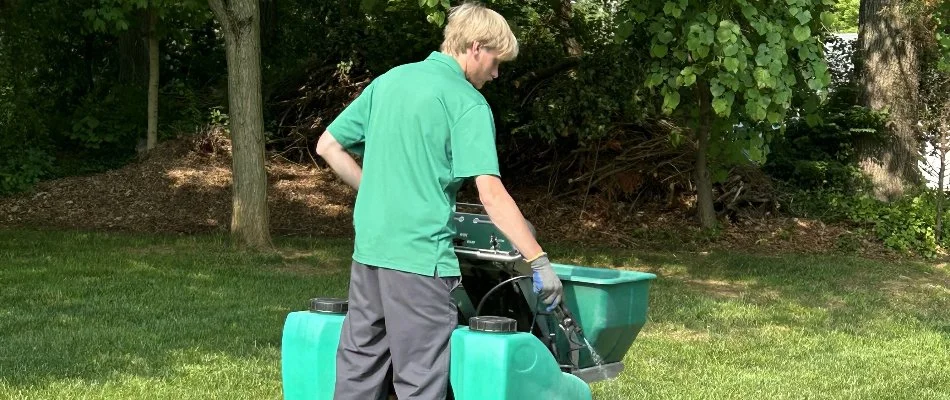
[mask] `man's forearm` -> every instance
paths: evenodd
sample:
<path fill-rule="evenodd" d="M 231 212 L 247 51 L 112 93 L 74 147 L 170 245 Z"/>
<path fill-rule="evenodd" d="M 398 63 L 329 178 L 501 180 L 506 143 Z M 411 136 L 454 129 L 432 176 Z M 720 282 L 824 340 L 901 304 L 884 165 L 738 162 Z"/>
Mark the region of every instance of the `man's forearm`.
<path fill-rule="evenodd" d="M 498 229 L 511 241 L 513 246 L 526 258 L 533 258 L 543 251 L 536 239 L 529 229 L 527 224 L 515 201 L 499 182 L 487 187 L 494 190 L 486 190 L 483 194 L 480 187 L 480 199 L 489 217 Z M 498 178 L 488 178 L 493 180 Z"/>
<path fill-rule="evenodd" d="M 362 169 L 340 143 L 331 135 L 327 130 L 320 138 L 316 146 L 316 151 L 318 155 L 322 157 L 336 174 L 347 184 L 357 190 L 360 184 L 362 173 Z"/>
<path fill-rule="evenodd" d="M 343 181 L 354 189 L 358 190 L 361 181 L 362 169 L 348 152 L 340 148 L 339 151 L 332 151 L 325 155 L 323 157 L 331 168 Z"/>

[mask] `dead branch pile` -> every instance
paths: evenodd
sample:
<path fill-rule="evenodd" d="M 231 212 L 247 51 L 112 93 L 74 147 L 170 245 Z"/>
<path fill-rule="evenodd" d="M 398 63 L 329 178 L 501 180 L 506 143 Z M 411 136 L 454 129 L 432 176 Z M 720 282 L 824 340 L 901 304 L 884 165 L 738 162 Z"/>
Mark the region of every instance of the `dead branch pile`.
<path fill-rule="evenodd" d="M 277 117 L 278 124 L 273 136 L 268 140 L 268 146 L 277 157 L 298 163 L 318 163 L 314 153 L 315 142 L 333 119 L 369 84 L 371 77 L 367 72 L 356 72 L 356 67 L 339 65 L 313 60 L 295 74 L 292 74 L 273 88 L 268 102 Z"/>
<path fill-rule="evenodd" d="M 557 156 L 548 164 L 536 168 L 535 173 L 547 173 L 550 178 L 548 183 L 549 191 L 559 196 L 584 195 L 595 193 L 606 196 L 611 200 L 631 200 L 635 202 L 646 198 L 661 199 L 672 202 L 674 197 L 684 191 L 690 191 L 692 186 L 690 177 L 693 171 L 694 155 L 691 142 L 686 141 L 679 146 L 675 146 L 670 142 L 669 133 L 674 127 L 664 120 L 645 126 L 618 125 L 607 135 L 586 146 L 576 148 L 561 156 Z"/>
<path fill-rule="evenodd" d="M 689 209 L 695 204 L 695 189 L 694 180 L 696 143 L 686 135 L 678 146 L 673 144 L 669 136 L 678 127 L 667 121 L 661 120 L 645 125 L 618 125 L 606 136 L 585 147 L 578 147 L 534 170 L 535 173 L 547 173 L 549 193 L 556 196 L 598 195 L 610 202 L 629 202 L 632 207 L 643 201 L 660 203 L 667 208 Z M 714 185 L 714 206 L 721 217 L 760 216 L 777 211 L 778 205 L 775 188 L 770 178 L 758 168 L 750 165 L 732 168 L 724 182 Z"/>

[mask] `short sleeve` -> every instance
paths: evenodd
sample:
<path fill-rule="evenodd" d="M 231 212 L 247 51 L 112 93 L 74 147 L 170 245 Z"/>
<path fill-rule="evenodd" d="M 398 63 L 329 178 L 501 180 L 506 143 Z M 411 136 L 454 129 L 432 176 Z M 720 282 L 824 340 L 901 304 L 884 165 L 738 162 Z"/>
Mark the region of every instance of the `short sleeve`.
<path fill-rule="evenodd" d="M 327 129 L 331 134 L 345 149 L 356 152 L 361 154 L 366 134 L 366 130 L 369 122 L 372 103 L 372 97 L 376 81 L 367 86 L 363 91 L 352 103 L 347 106 L 333 122 L 329 125 Z"/>
<path fill-rule="evenodd" d="M 482 175 L 491 175 L 500 176 L 497 152 L 495 144 L 495 129 L 493 115 L 488 105 L 483 104 L 473 107 L 467 111 L 456 121 L 451 130 L 451 144 L 453 176 L 457 178 L 464 178 Z"/>

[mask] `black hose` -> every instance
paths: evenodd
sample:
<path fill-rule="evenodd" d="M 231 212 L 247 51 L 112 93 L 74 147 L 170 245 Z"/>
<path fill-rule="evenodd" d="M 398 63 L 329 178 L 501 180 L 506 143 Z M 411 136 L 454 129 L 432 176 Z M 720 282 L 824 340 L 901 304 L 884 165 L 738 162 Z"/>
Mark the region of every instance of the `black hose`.
<path fill-rule="evenodd" d="M 475 315 L 476 317 L 480 315 L 480 312 L 487 298 L 494 292 L 506 284 L 512 282 L 522 279 L 532 279 L 532 276 L 517 276 L 503 281 L 495 286 L 484 295 L 480 301 L 476 309 Z"/>

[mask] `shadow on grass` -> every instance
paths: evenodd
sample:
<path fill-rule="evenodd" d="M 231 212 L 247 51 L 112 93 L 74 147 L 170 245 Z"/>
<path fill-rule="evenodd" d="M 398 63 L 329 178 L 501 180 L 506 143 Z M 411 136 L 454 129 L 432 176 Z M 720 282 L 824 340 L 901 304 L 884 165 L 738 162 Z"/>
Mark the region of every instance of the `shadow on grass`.
<path fill-rule="evenodd" d="M 207 363 L 208 358 L 222 357 L 235 360 L 263 359 L 277 371 L 283 322 L 288 312 L 306 309 L 308 298 L 319 296 L 345 297 L 351 245 L 346 240 L 280 239 L 278 253 L 256 254 L 233 251 L 224 236 L 157 236 L 0 230 L 0 280 L 3 284 L 0 299 L 0 382 L 11 386 L 42 387 L 67 378 L 96 383 L 125 374 L 164 380 L 183 374 L 187 365 Z"/>

